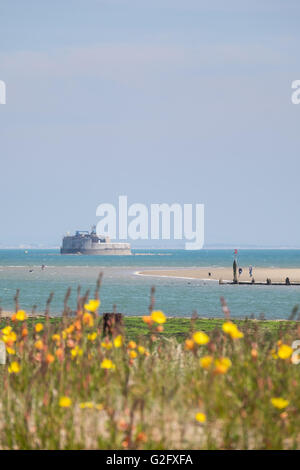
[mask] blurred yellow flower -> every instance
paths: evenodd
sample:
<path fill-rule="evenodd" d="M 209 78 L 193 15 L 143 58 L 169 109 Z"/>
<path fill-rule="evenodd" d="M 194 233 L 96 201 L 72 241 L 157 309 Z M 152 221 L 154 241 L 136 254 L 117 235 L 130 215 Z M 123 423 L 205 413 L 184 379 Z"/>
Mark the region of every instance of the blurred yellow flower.
<path fill-rule="evenodd" d="M 94 342 L 97 337 L 97 332 L 93 332 L 89 334 L 88 334 L 87 338 L 89 339 L 87 340 Z"/>
<path fill-rule="evenodd" d="M 128 348 L 130 349 L 134 349 L 138 346 L 137 345 L 135 341 L 130 341 L 128 344 Z"/>
<path fill-rule="evenodd" d="M 2 339 L 4 343 L 10 345 L 15 342 L 16 342 L 17 338 L 17 336 L 15 332 L 13 331 L 9 331 L 11 332 L 7 335 L 3 335 Z"/>
<path fill-rule="evenodd" d="M 10 373 L 14 373 L 16 374 L 20 372 L 21 368 L 18 362 L 14 361 L 15 362 L 12 362 L 8 368 L 8 372 Z"/>
<path fill-rule="evenodd" d="M 96 403 L 95 408 L 100 411 L 103 410 L 104 407 L 103 404 L 99 403 L 101 404 L 97 404 Z"/>
<path fill-rule="evenodd" d="M 79 404 L 79 407 L 82 409 L 89 408 L 87 409 L 92 409 L 94 407 L 94 403 L 92 402 L 83 402 Z"/>
<path fill-rule="evenodd" d="M 139 347 L 138 345 L 138 351 L 141 355 L 145 354 L 146 350 L 145 347 L 144 347 L 140 345 Z"/>
<path fill-rule="evenodd" d="M 15 349 L 14 349 L 10 347 L 6 347 L 6 350 L 8 354 L 12 355 L 16 354 L 16 353 Z"/>
<path fill-rule="evenodd" d="M 213 357 L 211 356 L 202 356 L 204 357 L 200 358 L 200 363 L 201 367 L 205 369 L 209 369 L 213 361 Z"/>
<path fill-rule="evenodd" d="M 69 407 L 72 405 L 72 401 L 69 397 L 65 396 L 64 396 L 60 398 L 59 402 L 59 406 L 64 408 Z"/>
<path fill-rule="evenodd" d="M 218 374 L 225 374 L 228 370 L 231 367 L 232 363 L 230 359 L 226 357 L 221 357 L 223 358 L 216 359 L 215 362 L 215 373 Z"/>
<path fill-rule="evenodd" d="M 283 398 L 279 397 L 275 397 L 270 399 L 271 403 L 275 408 L 280 409 L 286 408 L 289 405 L 289 401 Z"/>
<path fill-rule="evenodd" d="M 35 331 L 38 332 L 42 331 L 43 329 L 44 328 L 42 323 L 37 323 L 35 326 Z"/>
<path fill-rule="evenodd" d="M 52 340 L 58 342 L 60 341 L 60 335 L 58 334 L 53 334 L 52 336 Z"/>
<path fill-rule="evenodd" d="M 198 422 L 203 423 L 206 421 L 206 415 L 204 413 L 200 412 L 198 412 L 195 417 L 195 418 Z"/>
<path fill-rule="evenodd" d="M 155 311 L 152 311 L 151 315 L 151 319 L 155 322 L 159 324 L 162 324 L 166 322 L 166 318 L 163 312 L 159 310 Z"/>
<path fill-rule="evenodd" d="M 123 343 L 122 335 L 119 335 L 115 337 L 114 340 L 114 347 L 117 348 L 121 347 Z"/>
<path fill-rule="evenodd" d="M 84 305 L 85 310 L 89 311 L 90 312 L 96 312 L 96 311 L 100 305 L 100 300 L 92 299 L 90 301 Z"/>
<path fill-rule="evenodd" d="M 43 350 L 44 349 L 44 345 L 42 340 L 39 340 L 35 342 L 34 347 L 39 350 Z"/>
<path fill-rule="evenodd" d="M 229 321 L 226 321 L 222 326 L 223 331 L 231 336 L 232 339 L 242 338 L 244 335 L 233 322 Z"/>
<path fill-rule="evenodd" d="M 193 338 L 194 342 L 200 345 L 204 345 L 208 343 L 210 340 L 209 336 L 204 332 L 200 331 L 193 333 Z"/>
<path fill-rule="evenodd" d="M 65 332 L 68 334 L 70 334 L 74 331 L 75 327 L 74 325 L 71 325 L 67 328 L 66 328 Z"/>
<path fill-rule="evenodd" d="M 110 359 L 104 359 L 101 363 L 101 368 L 104 369 L 115 369 L 116 366 L 115 365 Z"/>
<path fill-rule="evenodd" d="M 292 355 L 293 351 L 293 350 L 289 345 L 283 344 L 279 347 L 278 352 L 278 354 L 279 358 L 283 359 L 287 359 Z"/>
<path fill-rule="evenodd" d="M 83 355 L 83 351 L 78 345 L 76 346 L 74 347 L 76 348 L 71 349 L 71 354 L 73 358 L 78 356 L 82 356 Z"/>
<path fill-rule="evenodd" d="M 112 342 L 110 341 L 103 341 L 102 343 L 101 341 L 101 346 L 104 348 L 108 350 L 112 348 Z"/>
<path fill-rule="evenodd" d="M 12 329 L 12 328 L 11 326 L 7 326 L 5 327 L 1 330 L 4 335 L 9 335 L 11 333 Z"/>
<path fill-rule="evenodd" d="M 23 310 L 19 310 L 16 314 L 16 320 L 21 321 L 23 321 L 27 319 L 28 318 L 26 312 Z"/>

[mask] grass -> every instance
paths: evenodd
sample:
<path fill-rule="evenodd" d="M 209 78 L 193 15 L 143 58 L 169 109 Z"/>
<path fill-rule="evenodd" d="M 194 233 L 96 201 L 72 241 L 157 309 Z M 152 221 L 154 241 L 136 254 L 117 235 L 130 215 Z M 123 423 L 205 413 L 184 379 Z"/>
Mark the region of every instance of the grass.
<path fill-rule="evenodd" d="M 88 304 L 86 297 L 79 297 L 76 315 L 71 317 L 66 302 L 62 318 L 50 318 L 47 312 L 44 318 L 29 318 L 17 307 L 18 315 L 10 319 L 0 319 L 0 339 L 6 343 L 7 363 L 0 366 L 0 449 L 280 449 L 298 449 L 300 445 L 300 369 L 291 346 L 294 340 L 300 339 L 300 325 L 298 321 L 269 321 L 239 320 L 234 323 L 229 321 L 229 311 L 223 300 L 223 309 L 226 319 L 199 319 L 165 318 L 161 312 L 155 313 L 153 296 L 149 317 L 125 317 L 123 326 L 112 322 L 104 332 L 104 318 L 95 311 L 95 301 Z"/>

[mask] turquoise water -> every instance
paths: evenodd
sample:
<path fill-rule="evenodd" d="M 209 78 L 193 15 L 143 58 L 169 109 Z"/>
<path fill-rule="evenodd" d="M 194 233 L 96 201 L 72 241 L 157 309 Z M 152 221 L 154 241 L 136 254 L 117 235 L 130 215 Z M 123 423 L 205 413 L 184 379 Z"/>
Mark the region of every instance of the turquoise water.
<path fill-rule="evenodd" d="M 219 297 L 224 296 L 229 304 L 232 316 L 241 317 L 264 314 L 265 318 L 272 319 L 287 318 L 294 306 L 300 302 L 300 287 L 272 286 L 223 286 L 211 281 L 207 282 L 196 280 L 159 278 L 138 276 L 134 272 L 144 269 L 186 267 L 224 267 L 232 265 L 233 255 L 232 250 L 204 250 L 197 252 L 181 250 L 136 250 L 132 256 L 110 256 L 104 257 L 76 255 L 60 255 L 57 250 L 29 250 L 27 254 L 22 250 L 0 250 L 0 301 L 3 309 L 14 310 L 13 296 L 19 287 L 21 305 L 29 311 L 35 304 L 38 311 L 43 311 L 50 291 L 55 293 L 52 304 L 52 312 L 57 315 L 61 311 L 66 288 L 71 287 L 70 307 L 75 307 L 76 289 L 79 284 L 83 290 L 89 289 L 93 292 L 98 273 L 102 271 L 104 275 L 101 293 L 101 311 L 112 311 L 112 305 L 116 303 L 118 312 L 130 315 L 141 315 L 147 313 L 151 285 L 156 285 L 156 306 L 171 316 L 190 316 L 195 310 L 202 317 L 215 317 L 222 316 Z M 300 267 L 300 250 L 239 250 L 239 263 L 244 266 L 248 265 L 270 267 Z M 46 264 L 46 270 L 41 270 L 41 264 Z"/>

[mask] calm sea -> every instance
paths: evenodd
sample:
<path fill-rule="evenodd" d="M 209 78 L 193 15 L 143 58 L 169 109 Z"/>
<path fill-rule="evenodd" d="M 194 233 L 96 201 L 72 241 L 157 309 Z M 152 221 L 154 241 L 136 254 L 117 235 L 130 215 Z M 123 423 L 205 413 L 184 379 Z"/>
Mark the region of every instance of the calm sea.
<path fill-rule="evenodd" d="M 22 250 L 0 250 L 0 300 L 2 308 L 9 310 L 15 309 L 13 299 L 17 288 L 20 288 L 20 299 L 22 307 L 29 310 L 36 304 L 38 311 L 43 311 L 50 291 L 55 292 L 51 308 L 54 315 L 61 312 L 66 289 L 71 286 L 72 294 L 69 302 L 71 307 L 75 307 L 76 289 L 79 284 L 83 290 L 89 289 L 93 292 L 98 273 L 103 272 L 104 277 L 101 292 L 101 311 L 112 311 L 112 305 L 116 303 L 118 311 L 128 315 L 142 315 L 147 313 L 150 289 L 153 284 L 156 288 L 156 307 L 161 309 L 169 316 L 190 316 L 195 310 L 202 317 L 215 317 L 222 316 L 220 305 L 220 297 L 225 296 L 234 317 L 241 317 L 264 314 L 266 319 L 278 319 L 287 318 L 295 305 L 300 304 L 300 287 L 272 286 L 222 286 L 215 282 L 206 282 L 195 280 L 146 277 L 134 275 L 136 271 L 150 268 L 165 269 L 179 267 L 225 267 L 232 266 L 233 250 L 204 250 L 196 252 L 181 250 L 136 250 L 132 256 L 108 256 L 104 257 L 75 255 L 60 255 L 57 250 Z M 267 267 L 300 267 L 300 250 L 239 250 L 239 263 L 244 266 L 249 265 Z M 42 264 L 46 265 L 45 271 L 40 268 Z"/>

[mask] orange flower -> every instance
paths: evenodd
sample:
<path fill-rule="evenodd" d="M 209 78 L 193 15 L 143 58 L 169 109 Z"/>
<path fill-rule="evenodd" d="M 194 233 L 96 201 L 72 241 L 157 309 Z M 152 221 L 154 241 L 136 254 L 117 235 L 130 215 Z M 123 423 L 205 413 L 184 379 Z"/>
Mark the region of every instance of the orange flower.
<path fill-rule="evenodd" d="M 194 347 L 194 341 L 191 339 L 187 339 L 185 342 L 185 349 L 188 350 L 192 350 Z"/>
<path fill-rule="evenodd" d="M 55 358 L 52 354 L 48 353 L 50 354 L 47 354 L 46 358 L 46 362 L 49 364 L 53 362 L 54 362 Z"/>
<path fill-rule="evenodd" d="M 136 342 L 132 341 L 131 340 L 128 344 L 128 348 L 131 349 L 135 349 L 137 346 Z"/>
<path fill-rule="evenodd" d="M 152 316 L 143 316 L 142 318 L 144 322 L 145 323 L 149 325 L 150 327 L 153 323 L 153 321 L 151 317 Z"/>
<path fill-rule="evenodd" d="M 55 356 L 56 355 L 58 359 L 62 360 L 64 355 L 63 349 L 62 348 L 58 348 L 55 352 Z"/>
<path fill-rule="evenodd" d="M 83 318 L 83 323 L 86 325 L 90 327 L 93 327 L 94 325 L 94 321 L 93 316 L 89 313 L 84 313 Z"/>
<path fill-rule="evenodd" d="M 139 442 L 143 442 L 143 443 L 147 442 L 147 435 L 143 432 L 139 432 L 136 438 L 136 441 Z"/>
<path fill-rule="evenodd" d="M 157 332 L 163 332 L 164 330 L 164 329 L 163 325 L 158 325 L 156 329 Z"/>
<path fill-rule="evenodd" d="M 27 336 L 28 336 L 28 330 L 25 326 L 22 330 L 22 336 L 23 338 Z"/>
<path fill-rule="evenodd" d="M 11 317 L 11 321 L 14 322 L 15 322 L 17 321 L 17 317 L 16 319 L 17 314 L 15 312 Z"/>
<path fill-rule="evenodd" d="M 129 350 L 129 355 L 131 359 L 135 359 L 137 356 L 137 352 L 135 350 L 131 350 L 130 352 Z"/>

